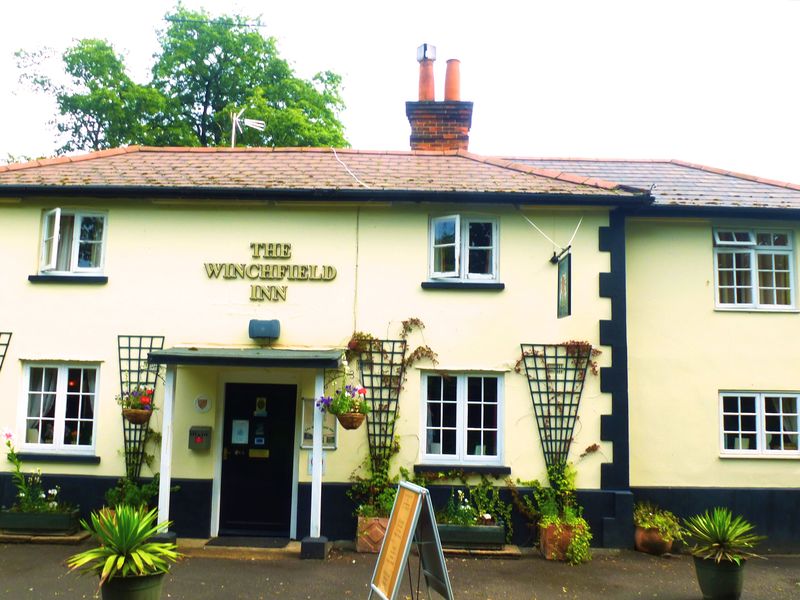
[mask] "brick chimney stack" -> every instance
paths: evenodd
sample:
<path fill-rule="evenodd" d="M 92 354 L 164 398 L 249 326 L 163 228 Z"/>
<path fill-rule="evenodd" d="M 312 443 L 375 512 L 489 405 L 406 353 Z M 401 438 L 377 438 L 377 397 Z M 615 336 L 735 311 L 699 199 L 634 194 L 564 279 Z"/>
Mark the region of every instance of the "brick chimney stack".
<path fill-rule="evenodd" d="M 473 103 L 460 101 L 460 62 L 454 59 L 448 60 L 445 85 L 445 100 L 437 103 L 434 96 L 433 63 L 435 59 L 435 46 L 424 44 L 418 48 L 417 59 L 420 64 L 419 101 L 406 103 L 406 113 L 411 126 L 410 146 L 412 150 L 468 150 L 469 138 L 472 117 Z"/>

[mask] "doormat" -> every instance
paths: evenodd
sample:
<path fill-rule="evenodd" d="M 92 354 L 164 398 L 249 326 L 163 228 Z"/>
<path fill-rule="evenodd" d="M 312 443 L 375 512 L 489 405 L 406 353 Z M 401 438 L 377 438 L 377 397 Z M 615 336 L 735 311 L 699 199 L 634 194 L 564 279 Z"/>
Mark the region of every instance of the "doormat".
<path fill-rule="evenodd" d="M 274 537 L 259 537 L 237 536 L 224 536 L 211 539 L 205 546 L 218 547 L 237 547 L 260 548 L 285 548 L 288 544 L 290 540 L 288 538 Z"/>

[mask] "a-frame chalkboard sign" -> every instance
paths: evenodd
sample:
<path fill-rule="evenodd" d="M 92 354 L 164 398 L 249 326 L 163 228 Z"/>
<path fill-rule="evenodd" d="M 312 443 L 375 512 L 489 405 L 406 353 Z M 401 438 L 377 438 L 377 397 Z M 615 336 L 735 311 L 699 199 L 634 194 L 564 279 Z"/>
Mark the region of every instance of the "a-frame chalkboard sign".
<path fill-rule="evenodd" d="M 400 482 L 386 533 L 371 582 L 369 598 L 377 597 L 383 600 L 395 600 L 398 594 L 401 576 L 408 562 L 408 558 L 412 543 L 416 544 L 419 553 L 420 567 L 425 578 L 430 598 L 430 590 L 434 590 L 446 600 L 452 600 L 453 596 L 436 524 L 429 491 L 425 488 L 406 482 Z"/>

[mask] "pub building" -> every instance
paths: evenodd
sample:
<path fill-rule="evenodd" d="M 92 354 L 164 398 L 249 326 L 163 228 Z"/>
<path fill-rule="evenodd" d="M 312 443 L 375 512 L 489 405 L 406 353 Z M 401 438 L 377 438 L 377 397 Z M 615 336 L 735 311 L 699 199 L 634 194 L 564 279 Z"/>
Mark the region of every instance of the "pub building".
<path fill-rule="evenodd" d="M 800 351 L 790 332 L 799 330 L 795 242 L 800 224 L 800 186 L 672 160 L 649 161 L 478 156 L 468 150 L 473 104 L 460 99 L 457 61 L 448 61 L 444 101 L 434 99 L 432 46 L 421 48 L 419 100 L 405 104 L 411 128 L 410 151 L 366 151 L 325 148 L 121 148 L 0 167 L 0 427 L 11 431 L 27 469 L 36 469 L 85 513 L 103 504 L 103 493 L 127 472 L 124 440 L 137 431 L 122 418 L 115 397 L 139 385 L 154 387 L 156 408 L 148 425 L 162 436 L 141 476 L 160 473 L 159 511 L 180 538 L 267 534 L 315 542 L 355 537 L 354 505 L 347 495 L 351 475 L 368 457 L 371 443 L 398 443 L 391 472 L 434 473 L 454 470 L 516 480 L 546 480 L 546 462 L 560 455 L 575 464 L 580 500 L 598 546 L 631 547 L 633 500 L 646 498 L 685 516 L 721 503 L 748 517 L 774 548 L 798 548 L 800 522 L 773 517 L 800 503 L 798 425 Z M 431 349 L 399 376 L 377 377 L 355 357 L 349 382 L 365 386 L 376 410 L 359 429 L 346 430 L 313 407 L 328 392 L 356 331 L 389 347 L 394 342 Z M 595 366 L 548 391 L 537 387 L 537 368 L 560 379 L 570 362 L 545 353 L 577 341 L 600 351 Z M 10 462 L 0 461 L 0 505 L 14 502 Z M 537 412 L 552 392 L 569 406 L 551 421 Z M 513 542 L 530 543 L 529 531 L 518 525 Z M 436 497 L 447 499 L 450 481 L 434 485 Z M 538 118 L 518 106 L 520 118 Z"/>

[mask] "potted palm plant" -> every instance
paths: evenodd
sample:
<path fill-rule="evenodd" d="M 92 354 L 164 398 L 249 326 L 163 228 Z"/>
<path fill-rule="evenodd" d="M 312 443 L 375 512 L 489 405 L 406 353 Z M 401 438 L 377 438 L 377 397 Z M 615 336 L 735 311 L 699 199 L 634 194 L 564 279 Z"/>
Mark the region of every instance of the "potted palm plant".
<path fill-rule="evenodd" d="M 738 600 L 741 595 L 743 583 L 743 569 L 746 558 L 759 556 L 752 551 L 758 542 L 766 538 L 755 534 L 753 526 L 740 516 L 733 516 L 729 508 L 717 507 L 712 510 L 685 520 L 687 532 L 694 542 L 690 550 L 694 558 L 695 569 L 701 591 L 705 600 Z"/>
<path fill-rule="evenodd" d="M 660 555 L 671 552 L 674 540 L 681 541 L 683 537 L 683 531 L 679 519 L 674 513 L 661 508 L 650 502 L 640 501 L 635 504 L 633 514 L 635 529 L 635 547 L 637 551 Z"/>
<path fill-rule="evenodd" d="M 71 556 L 66 562 L 70 570 L 99 575 L 99 587 L 103 600 L 156 600 L 160 598 L 164 575 L 169 569 L 170 563 L 177 561 L 180 556 L 174 543 L 150 541 L 160 529 L 170 526 L 169 522 L 156 525 L 156 509 L 148 510 L 144 507 L 118 504 L 113 515 L 103 511 L 91 513 L 91 525 L 82 519 L 81 525 L 91 533 L 99 545 Z"/>

